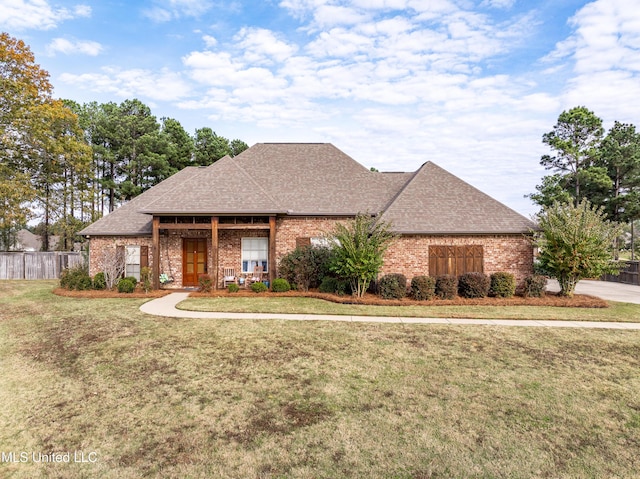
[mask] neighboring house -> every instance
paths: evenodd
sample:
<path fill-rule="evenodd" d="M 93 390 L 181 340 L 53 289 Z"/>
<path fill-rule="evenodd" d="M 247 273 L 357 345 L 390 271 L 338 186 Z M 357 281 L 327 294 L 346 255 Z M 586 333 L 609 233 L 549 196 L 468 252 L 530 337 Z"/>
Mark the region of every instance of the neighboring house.
<path fill-rule="evenodd" d="M 196 286 L 199 274 L 210 274 L 216 286 L 221 287 L 223 268 L 234 268 L 238 274 L 249 274 L 255 265 L 263 265 L 269 279 L 275 279 L 278 261 L 297 246 L 316 243 L 339 222 L 352 218 L 359 213 L 377 214 L 400 235 L 387 252 L 382 273 L 402 273 L 409 279 L 417 275 L 461 274 L 470 271 L 496 272 L 505 271 L 513 273 L 519 282 L 532 273 L 533 250 L 529 239 L 534 223 L 429 161 L 414 173 L 382 173 L 370 171 L 331 144 L 264 144 L 255 145 L 234 158 L 224 157 L 208 167 L 187 167 L 81 231 L 90 241 L 90 274 L 102 271 L 102 262 L 119 249 L 126 250 L 126 274 L 139 277 L 141 267 L 150 266 L 153 272 L 154 286 L 158 288 L 160 273 L 173 278 L 172 287 Z"/>
<path fill-rule="evenodd" d="M 42 237 L 33 233 L 26 229 L 22 229 L 16 233 L 16 243 L 12 250 L 14 251 L 37 252 L 42 250 Z M 50 236 L 49 239 L 50 249 L 53 250 L 55 249 L 59 240 L 58 236 Z"/>

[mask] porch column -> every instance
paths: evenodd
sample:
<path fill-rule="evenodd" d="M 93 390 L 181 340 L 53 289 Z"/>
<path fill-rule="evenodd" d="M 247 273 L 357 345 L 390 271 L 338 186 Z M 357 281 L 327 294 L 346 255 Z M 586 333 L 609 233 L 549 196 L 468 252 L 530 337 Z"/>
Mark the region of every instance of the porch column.
<path fill-rule="evenodd" d="M 269 282 L 270 286 L 273 285 L 273 282 L 276 276 L 276 216 L 269 216 L 269 256 L 268 260 L 269 266 Z"/>
<path fill-rule="evenodd" d="M 154 215 L 152 225 L 152 253 L 153 257 L 152 284 L 153 289 L 159 289 L 160 287 L 159 277 L 160 273 L 160 245 L 159 228 L 160 218 Z"/>
<path fill-rule="evenodd" d="M 219 257 L 218 253 L 219 251 L 219 241 L 218 232 L 219 216 L 212 216 L 211 219 L 212 245 L 212 265 L 213 269 L 212 274 L 212 280 L 214 287 L 214 289 L 218 289 L 218 277 L 219 269 L 218 265 Z"/>

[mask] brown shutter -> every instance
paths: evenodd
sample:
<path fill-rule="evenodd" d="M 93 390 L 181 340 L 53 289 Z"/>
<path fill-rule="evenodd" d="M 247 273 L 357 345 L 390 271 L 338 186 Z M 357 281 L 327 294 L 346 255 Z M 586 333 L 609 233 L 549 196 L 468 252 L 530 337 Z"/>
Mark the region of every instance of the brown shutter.
<path fill-rule="evenodd" d="M 147 246 L 141 246 L 140 249 L 140 266 L 141 268 L 150 266 L 149 265 L 149 247 Z"/>

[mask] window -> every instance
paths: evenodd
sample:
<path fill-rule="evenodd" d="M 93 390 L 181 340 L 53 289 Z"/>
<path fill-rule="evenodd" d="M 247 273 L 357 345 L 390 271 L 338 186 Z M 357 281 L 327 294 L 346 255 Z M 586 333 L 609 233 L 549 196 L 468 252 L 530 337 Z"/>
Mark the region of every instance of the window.
<path fill-rule="evenodd" d="M 249 273 L 253 272 L 255 266 L 263 265 L 263 271 L 268 272 L 268 238 L 242 238 L 242 273 Z"/>
<path fill-rule="evenodd" d="M 458 276 L 468 272 L 483 272 L 483 247 L 479 245 L 449 246 L 438 246 L 434 245 L 429 247 L 429 275 L 433 277 L 446 274 Z"/>
<path fill-rule="evenodd" d="M 128 276 L 135 277 L 137 281 L 140 281 L 140 271 L 141 267 L 140 263 L 141 251 L 141 246 L 126 246 L 126 257 L 125 276 L 130 277 Z"/>

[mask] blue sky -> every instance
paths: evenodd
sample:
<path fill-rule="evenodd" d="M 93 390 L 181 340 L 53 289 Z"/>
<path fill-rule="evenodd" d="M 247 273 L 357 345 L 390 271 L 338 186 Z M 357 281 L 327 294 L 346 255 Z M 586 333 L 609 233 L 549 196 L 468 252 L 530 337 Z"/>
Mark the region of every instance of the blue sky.
<path fill-rule="evenodd" d="M 0 0 L 0 28 L 30 45 L 38 63 L 50 73 L 56 97 L 103 102 L 137 98 L 150 106 L 155 116 L 176 118 L 188 132 L 205 126 L 230 139 L 240 138 L 248 143 L 288 141 L 331 142 L 364 165 L 384 171 L 415 171 L 423 162 L 431 160 L 528 217 L 538 209 L 522 196 L 533 191 L 546 171 L 538 165 L 541 155 L 550 152 L 540 140 L 551 129 L 562 111 L 583 104 L 601 117 L 607 130 L 615 120 L 640 125 L 640 9 L 630 7 L 630 0 L 474 0 L 275 0 L 253 1 L 179 0 L 115 1 Z"/>

